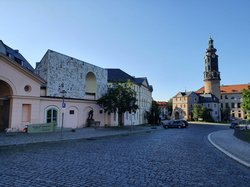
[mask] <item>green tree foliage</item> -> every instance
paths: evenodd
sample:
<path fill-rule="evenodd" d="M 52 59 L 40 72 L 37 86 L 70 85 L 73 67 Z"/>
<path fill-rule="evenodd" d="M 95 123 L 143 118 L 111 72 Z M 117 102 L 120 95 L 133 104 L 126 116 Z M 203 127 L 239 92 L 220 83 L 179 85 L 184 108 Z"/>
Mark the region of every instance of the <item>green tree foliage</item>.
<path fill-rule="evenodd" d="M 168 102 L 167 108 L 168 110 L 168 118 L 170 118 L 172 114 L 172 112 L 173 108 L 172 110 L 173 104 L 173 99 L 170 99 Z"/>
<path fill-rule="evenodd" d="M 104 110 L 104 112 L 113 113 L 118 113 L 118 122 L 121 127 L 123 125 L 122 118 L 123 113 L 128 112 L 136 112 L 137 108 L 138 110 L 138 106 L 136 103 L 137 101 L 136 96 L 136 92 L 128 85 L 130 84 L 114 84 L 113 86 L 109 88 L 107 92 L 104 96 L 97 100 L 97 104 L 103 108 Z"/>
<path fill-rule="evenodd" d="M 230 119 L 230 109 L 228 106 L 227 108 L 223 109 L 225 110 L 221 109 L 221 120 L 225 122 L 229 121 Z"/>
<path fill-rule="evenodd" d="M 198 121 L 199 118 L 202 118 L 203 119 L 204 110 L 204 106 L 203 108 L 202 106 L 198 104 L 194 104 L 193 107 L 193 112 L 192 110 L 193 115 L 193 119 L 196 121 Z"/>
<path fill-rule="evenodd" d="M 194 104 L 193 109 L 193 120 L 198 121 L 200 119 L 204 120 L 202 121 L 213 122 L 214 120 L 211 114 L 212 110 L 213 109 L 206 108 L 198 104 Z"/>
<path fill-rule="evenodd" d="M 242 93 L 242 99 L 243 99 L 242 103 L 242 107 L 245 112 L 247 112 L 247 120 L 250 121 L 250 86 L 248 86 L 248 89 L 244 89 Z"/>
<path fill-rule="evenodd" d="M 213 109 L 204 108 L 203 116 L 203 120 L 209 122 L 213 122 L 214 120 L 211 114 L 212 110 Z"/>
<path fill-rule="evenodd" d="M 148 113 L 148 122 L 151 124 L 158 124 L 160 121 L 160 116 L 159 118 L 160 114 L 160 110 L 158 105 L 156 101 L 152 101 L 152 104 L 150 109 L 150 113 Z"/>

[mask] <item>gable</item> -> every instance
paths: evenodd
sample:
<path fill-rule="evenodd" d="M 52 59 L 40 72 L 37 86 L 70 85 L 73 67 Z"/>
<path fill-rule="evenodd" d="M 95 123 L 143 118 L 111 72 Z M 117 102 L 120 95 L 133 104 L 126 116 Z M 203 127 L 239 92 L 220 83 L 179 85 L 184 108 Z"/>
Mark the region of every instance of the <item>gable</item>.
<path fill-rule="evenodd" d="M 0 79 L 8 84 L 12 87 L 13 93 L 14 95 L 31 96 L 40 96 L 40 88 L 44 81 L 35 75 L 7 57 L 3 55 L 0 55 Z M 27 87 L 27 86 L 31 88 L 29 92 L 24 88 Z"/>

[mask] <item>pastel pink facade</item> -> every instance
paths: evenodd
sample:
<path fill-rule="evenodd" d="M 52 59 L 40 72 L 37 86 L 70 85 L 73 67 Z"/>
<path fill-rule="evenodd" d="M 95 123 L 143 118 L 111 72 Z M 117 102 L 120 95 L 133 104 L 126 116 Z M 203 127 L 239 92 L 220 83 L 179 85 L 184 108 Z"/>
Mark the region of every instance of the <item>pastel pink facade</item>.
<path fill-rule="evenodd" d="M 86 126 L 86 120 L 88 117 L 90 111 L 93 110 L 93 117 L 96 121 L 100 121 L 101 125 L 104 125 L 105 121 L 104 113 L 100 112 L 100 107 L 96 104 L 96 100 L 91 99 L 89 100 L 86 99 L 82 100 L 69 98 L 65 98 L 66 108 L 62 109 L 62 97 L 46 97 L 46 90 L 40 89 L 45 82 L 46 81 L 27 70 L 17 63 L 4 55 L 0 54 L 0 130 L 2 131 L 7 128 L 12 128 L 18 131 L 23 130 L 28 124 L 45 123 L 54 121 L 57 123 L 57 127 L 61 127 L 62 123 L 62 112 L 64 112 L 64 128 L 78 128 Z"/>
<path fill-rule="evenodd" d="M 81 128 L 97 123 L 101 126 L 118 126 L 118 118 L 116 113 L 104 113 L 103 109 L 97 104 L 97 100 L 107 93 L 108 85 L 108 74 L 107 69 L 102 68 L 60 53 L 50 50 L 46 52 L 41 61 L 37 63 L 35 69 L 31 66 L 23 56 L 18 51 L 11 48 L 6 45 L 0 39 L 0 131 L 8 130 L 15 131 L 23 131 L 29 124 L 52 123 L 56 123 L 57 128 Z M 150 110 L 152 99 L 152 86 L 149 85 L 146 78 L 133 78 L 136 80 L 133 84 L 133 89 L 136 91 L 139 108 L 135 113 L 131 114 L 127 112 L 124 115 L 124 125 L 135 125 L 147 123 L 146 113 Z M 63 103 L 67 104 L 64 107 Z"/>

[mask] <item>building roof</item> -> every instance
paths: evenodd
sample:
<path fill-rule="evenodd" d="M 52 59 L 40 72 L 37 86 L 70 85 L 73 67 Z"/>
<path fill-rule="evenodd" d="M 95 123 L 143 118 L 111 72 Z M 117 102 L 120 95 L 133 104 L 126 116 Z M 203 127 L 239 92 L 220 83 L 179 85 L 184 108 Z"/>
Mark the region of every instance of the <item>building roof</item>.
<path fill-rule="evenodd" d="M 134 77 L 131 76 L 125 72 L 120 69 L 106 69 L 108 72 L 108 82 L 127 82 L 129 79 L 132 83 L 133 82 L 135 81 L 134 78 Z"/>
<path fill-rule="evenodd" d="M 247 89 L 250 84 L 238 84 L 236 85 L 224 85 L 220 86 L 221 95 L 222 94 L 228 94 L 237 93 L 241 93 L 243 89 Z M 202 87 L 195 92 L 197 93 L 204 93 L 204 87 Z"/>
<path fill-rule="evenodd" d="M 217 97 L 212 94 L 200 94 L 199 97 L 199 103 L 219 103 L 219 99 Z"/>
<path fill-rule="evenodd" d="M 2 40 L 0 40 L 0 50 L 1 49 L 2 46 L 2 49 L 3 49 L 5 50 L 1 50 L 0 51 L 0 53 L 2 53 L 16 62 L 26 69 L 32 72 L 34 71 L 34 69 L 24 57 L 20 54 L 18 50 L 15 50 L 11 48 L 5 44 L 4 44 Z"/>
<path fill-rule="evenodd" d="M 106 69 L 108 73 L 108 82 L 119 82 L 123 83 L 129 81 L 130 81 L 138 85 L 144 85 L 143 83 L 145 82 L 147 86 L 147 87 L 152 93 L 153 89 L 153 86 L 148 84 L 147 78 L 145 77 L 141 77 L 137 78 L 130 75 L 120 69 L 116 69 L 108 68 Z"/>
<path fill-rule="evenodd" d="M 143 83 L 145 83 L 146 83 L 146 85 L 144 84 L 144 87 L 145 86 L 152 92 L 153 91 L 153 87 L 154 86 L 150 85 L 149 84 L 146 77 L 140 77 L 138 78 L 134 78 L 134 82 L 139 85 L 143 85 Z"/>
<path fill-rule="evenodd" d="M 157 103 L 160 108 L 167 107 L 168 106 L 168 102 L 162 101 L 157 101 Z"/>
<path fill-rule="evenodd" d="M 196 94 L 196 93 L 192 91 L 187 91 L 189 92 L 186 91 L 184 92 L 179 92 L 173 97 L 187 97 L 191 95 L 192 93 Z"/>

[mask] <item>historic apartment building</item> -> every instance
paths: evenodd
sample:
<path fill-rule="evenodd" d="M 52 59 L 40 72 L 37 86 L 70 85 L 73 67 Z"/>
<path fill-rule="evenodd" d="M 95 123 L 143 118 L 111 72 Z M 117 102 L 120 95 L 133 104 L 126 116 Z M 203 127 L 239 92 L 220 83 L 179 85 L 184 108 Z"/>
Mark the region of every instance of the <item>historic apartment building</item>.
<path fill-rule="evenodd" d="M 112 126 L 118 124 L 114 118 L 115 114 L 110 115 L 105 113 L 96 102 L 99 98 L 107 92 L 108 84 L 108 70 L 51 50 L 48 50 L 40 62 L 36 64 L 35 70 L 20 53 L 18 50 L 14 50 L 6 45 L 0 40 L 0 132 L 7 128 L 12 128 L 18 130 L 24 129 L 27 125 L 39 123 L 46 123 L 55 122 L 57 127 L 70 128 L 78 128 L 85 127 L 90 114 L 94 120 L 99 122 L 101 126 L 108 125 Z M 149 108 L 149 102 L 148 98 L 145 100 L 146 96 L 152 98 L 152 88 L 149 93 L 146 92 L 148 84 L 146 79 L 134 78 L 134 87 L 138 94 L 139 111 L 124 125 L 131 125 L 131 120 L 135 126 L 143 122 L 147 122 L 143 117 L 143 112 Z"/>
<path fill-rule="evenodd" d="M 162 101 L 157 101 L 158 106 L 160 111 L 160 119 L 164 120 L 165 119 L 169 118 L 170 110 L 169 112 L 168 106 L 168 102 Z"/>
<path fill-rule="evenodd" d="M 146 77 L 139 77 L 137 78 L 128 74 L 120 69 L 107 69 L 108 73 L 108 83 L 111 87 L 114 84 L 118 83 L 125 84 L 129 83 L 131 87 L 136 93 L 138 109 L 135 113 L 131 113 L 127 112 L 123 115 L 123 123 L 126 125 L 144 124 L 147 123 L 147 114 L 150 110 L 153 99 L 152 96 L 153 88 L 151 84 L 150 86 Z M 110 118 L 115 120 L 114 122 L 117 126 L 118 122 L 118 119 L 116 118 L 116 114 L 111 114 L 114 115 Z"/>
<path fill-rule="evenodd" d="M 242 98 L 241 94 L 243 89 L 247 89 L 249 84 L 227 85 L 220 85 L 220 75 L 218 61 L 218 56 L 216 53 L 217 50 L 214 47 L 212 38 L 210 36 L 208 43 L 208 48 L 206 49 L 205 58 L 204 85 L 205 86 L 194 92 L 180 92 L 173 97 L 173 118 L 177 119 L 181 118 L 189 120 L 193 119 L 192 118 L 192 110 L 194 104 L 198 104 L 208 109 L 210 109 L 210 113 L 214 121 L 221 121 L 221 111 L 225 110 L 226 108 L 230 108 L 231 119 L 246 119 L 246 114 L 241 108 L 241 104 Z"/>
<path fill-rule="evenodd" d="M 239 84 L 237 85 L 224 85 L 220 86 L 220 94 L 221 92 L 220 101 L 220 107 L 221 111 L 228 109 L 230 110 L 230 116 L 231 120 L 238 119 L 245 119 L 247 118 L 246 111 L 245 113 L 241 107 L 242 99 L 242 93 L 243 89 L 247 89 L 250 84 Z M 204 87 L 203 87 L 196 91 L 196 93 L 203 93 L 204 91 Z"/>

